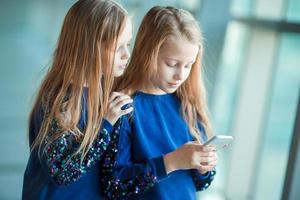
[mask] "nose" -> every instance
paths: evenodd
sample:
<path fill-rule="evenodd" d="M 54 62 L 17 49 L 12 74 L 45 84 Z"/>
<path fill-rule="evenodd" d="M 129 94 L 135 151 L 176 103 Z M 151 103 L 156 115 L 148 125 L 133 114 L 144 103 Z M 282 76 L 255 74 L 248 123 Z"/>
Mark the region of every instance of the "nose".
<path fill-rule="evenodd" d="M 174 79 L 177 80 L 183 80 L 184 76 L 184 69 L 181 67 L 179 67 L 176 71 L 175 76 L 174 74 Z"/>
<path fill-rule="evenodd" d="M 128 60 L 130 56 L 129 48 L 127 46 L 126 49 L 125 47 L 121 58 L 124 60 Z"/>

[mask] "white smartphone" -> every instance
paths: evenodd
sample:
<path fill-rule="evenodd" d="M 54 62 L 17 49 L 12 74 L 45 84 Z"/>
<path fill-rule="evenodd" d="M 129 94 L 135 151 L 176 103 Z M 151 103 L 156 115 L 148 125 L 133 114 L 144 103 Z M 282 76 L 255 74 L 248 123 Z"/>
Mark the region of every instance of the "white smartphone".
<path fill-rule="evenodd" d="M 204 146 L 211 145 L 215 146 L 217 150 L 227 147 L 233 140 L 233 137 L 232 136 L 224 135 L 216 135 L 214 136 L 208 140 L 203 144 Z"/>

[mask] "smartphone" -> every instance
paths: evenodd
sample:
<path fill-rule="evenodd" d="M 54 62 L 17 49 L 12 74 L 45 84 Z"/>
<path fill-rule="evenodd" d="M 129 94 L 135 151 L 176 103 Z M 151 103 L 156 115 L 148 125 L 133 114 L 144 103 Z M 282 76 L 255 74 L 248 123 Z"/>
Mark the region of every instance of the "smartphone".
<path fill-rule="evenodd" d="M 208 140 L 203 144 L 204 146 L 211 145 L 215 146 L 217 150 L 227 147 L 233 140 L 233 137 L 232 136 L 224 135 L 216 135 L 214 136 Z"/>

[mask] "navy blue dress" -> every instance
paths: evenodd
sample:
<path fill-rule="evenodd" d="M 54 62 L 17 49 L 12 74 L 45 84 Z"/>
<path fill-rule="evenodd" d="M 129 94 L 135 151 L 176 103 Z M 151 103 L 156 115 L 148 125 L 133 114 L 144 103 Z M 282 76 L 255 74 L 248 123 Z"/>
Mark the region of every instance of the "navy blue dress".
<path fill-rule="evenodd" d="M 100 161 L 112 137 L 110 135 L 113 131 L 112 125 L 104 119 L 101 128 L 96 139 L 82 163 L 80 163 L 80 155 L 72 157 L 70 156 L 77 150 L 80 145 L 74 137 L 74 133 L 66 132 L 52 143 L 48 143 L 49 138 L 47 138 L 40 158 L 36 149 L 31 152 L 24 176 L 23 185 L 22 199 L 26 200 L 45 199 L 62 200 L 66 199 L 71 200 L 87 199 L 94 200 L 105 199 L 100 186 Z M 29 134 L 29 141 L 30 147 L 37 135 L 41 126 L 43 119 L 43 109 L 40 107 L 34 114 L 30 121 Z M 83 92 L 81 116 L 77 127 L 81 130 L 85 128 L 87 120 L 87 106 L 88 90 L 86 87 Z M 60 130 L 58 129 L 55 119 L 53 119 L 48 135 L 48 136 Z"/>
<path fill-rule="evenodd" d="M 215 170 L 206 173 L 202 175 L 196 170 L 177 170 L 167 175 L 164 164 L 163 157 L 166 154 L 175 150 L 190 141 L 194 140 L 190 132 L 186 123 L 181 114 L 180 105 L 180 100 L 173 94 L 154 95 L 141 92 L 137 92 L 134 96 L 134 100 L 133 104 L 134 108 L 133 114 L 122 118 L 122 124 L 119 133 L 118 140 L 112 140 L 103 159 L 105 162 L 102 167 L 103 174 L 102 179 L 104 190 L 109 199 L 169 200 L 196 199 L 196 192 L 208 188 L 212 181 L 215 174 Z M 203 141 L 208 140 L 203 127 L 199 121 L 199 126 L 200 136 Z"/>

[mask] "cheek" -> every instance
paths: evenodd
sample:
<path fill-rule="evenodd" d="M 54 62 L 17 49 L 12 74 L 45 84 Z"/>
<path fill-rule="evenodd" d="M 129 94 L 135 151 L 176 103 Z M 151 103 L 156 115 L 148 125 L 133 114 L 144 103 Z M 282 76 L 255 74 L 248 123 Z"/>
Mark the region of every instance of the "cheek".
<path fill-rule="evenodd" d="M 114 58 L 114 63 L 117 64 L 120 62 L 120 57 L 119 53 L 116 52 Z"/>
<path fill-rule="evenodd" d="M 163 70 L 161 76 L 162 77 L 165 79 L 172 79 L 175 73 L 175 70 L 171 68 L 167 68 Z"/>
<path fill-rule="evenodd" d="M 191 69 L 187 69 L 185 72 L 184 80 L 185 80 L 189 77 L 191 70 Z"/>

